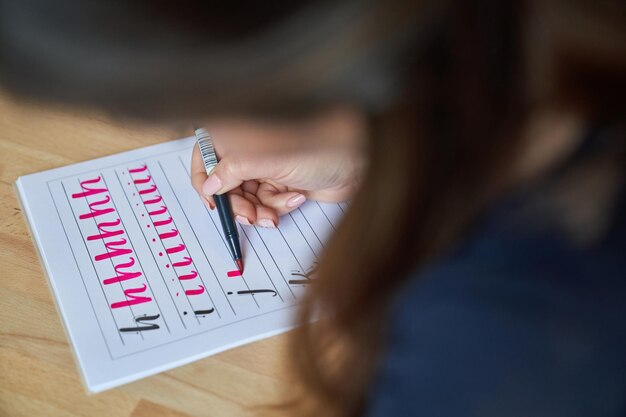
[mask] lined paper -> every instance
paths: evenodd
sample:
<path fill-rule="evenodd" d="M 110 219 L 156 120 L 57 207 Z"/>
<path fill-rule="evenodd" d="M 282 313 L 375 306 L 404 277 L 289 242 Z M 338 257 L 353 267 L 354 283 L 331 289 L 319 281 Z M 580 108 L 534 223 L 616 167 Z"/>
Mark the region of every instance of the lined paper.
<path fill-rule="evenodd" d="M 282 218 L 277 230 L 244 225 L 239 231 L 246 270 L 240 275 L 228 251 L 217 212 L 207 209 L 191 186 L 189 168 L 194 138 L 187 138 L 18 178 L 16 186 L 53 293 L 87 389 L 96 393 L 242 344 L 285 331 L 293 326 L 294 310 L 312 278 L 327 239 L 337 226 L 348 205 L 309 202 Z"/>

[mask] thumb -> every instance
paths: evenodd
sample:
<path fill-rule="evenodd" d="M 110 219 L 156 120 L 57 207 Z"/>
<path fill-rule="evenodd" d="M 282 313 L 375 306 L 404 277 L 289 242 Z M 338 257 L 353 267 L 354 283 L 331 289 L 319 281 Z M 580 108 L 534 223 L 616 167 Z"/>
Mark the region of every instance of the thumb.
<path fill-rule="evenodd" d="M 275 178 L 280 175 L 282 167 L 274 161 L 266 158 L 242 157 L 224 157 L 216 166 L 202 185 L 202 191 L 205 196 L 211 196 L 215 194 L 222 194 L 231 190 L 241 185 L 244 181 L 265 178 Z"/>

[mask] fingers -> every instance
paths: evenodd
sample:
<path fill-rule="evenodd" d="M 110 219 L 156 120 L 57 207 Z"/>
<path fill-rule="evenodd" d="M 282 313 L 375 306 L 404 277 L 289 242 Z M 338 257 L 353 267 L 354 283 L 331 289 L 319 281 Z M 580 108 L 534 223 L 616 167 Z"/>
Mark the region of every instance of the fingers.
<path fill-rule="evenodd" d="M 255 224 L 264 227 L 272 228 L 277 227 L 279 221 L 277 212 L 272 208 L 264 206 L 254 193 L 259 188 L 259 184 L 255 181 L 247 181 L 242 184 L 242 186 L 230 191 L 229 196 L 234 217 L 240 224 L 247 225 Z"/>
<path fill-rule="evenodd" d="M 285 168 L 285 164 L 278 163 L 272 158 L 256 158 L 253 156 L 252 155 L 237 157 L 226 157 L 220 161 L 208 177 L 201 186 L 201 193 L 206 196 L 210 196 L 216 194 L 222 194 L 242 185 L 246 180 L 254 180 L 262 178 L 277 178 L 281 176 Z"/>
<path fill-rule="evenodd" d="M 256 215 L 257 217 L 256 224 L 262 227 L 269 228 L 274 228 L 278 226 L 279 220 L 277 212 L 273 209 L 260 204 L 256 205 Z"/>
<path fill-rule="evenodd" d="M 259 184 L 258 182 L 254 180 L 249 180 L 251 181 L 245 181 L 242 185 L 241 187 L 244 192 L 252 194 L 256 194 Z"/>
<path fill-rule="evenodd" d="M 244 196 L 233 191 L 229 193 L 229 197 L 234 217 L 237 222 L 243 225 L 250 225 L 255 223 L 257 219 L 256 209 L 255 204 L 246 198 Z"/>
<path fill-rule="evenodd" d="M 207 177 L 206 171 L 204 165 L 199 148 L 197 142 L 194 146 L 192 153 L 191 166 L 191 179 L 192 185 L 201 197 L 204 203 L 211 209 L 215 208 L 215 204 L 212 197 L 205 195 L 202 191 L 202 184 L 206 181 Z"/>
<path fill-rule="evenodd" d="M 253 180 L 243 180 L 248 176 L 256 177 L 256 169 L 271 174 L 273 168 L 252 167 L 256 164 L 233 160 L 222 160 L 214 170 L 211 176 L 207 176 L 203 161 L 197 144 L 193 147 L 191 166 L 191 179 L 193 187 L 199 194 L 205 204 L 211 209 L 215 208 L 213 197 L 215 187 L 220 191 L 228 188 L 231 205 L 236 221 L 244 225 L 256 224 L 263 227 L 277 227 L 279 223 L 279 217 L 290 212 L 301 205 L 306 199 L 302 193 L 287 190 L 287 188 L 271 181 L 260 182 Z M 215 178 L 219 181 L 218 185 L 215 184 Z M 217 176 L 222 175 L 226 181 Z M 234 187 L 230 188 L 233 184 L 238 184 Z"/>
<path fill-rule="evenodd" d="M 286 191 L 268 182 L 259 184 L 256 195 L 261 204 L 272 209 L 280 216 L 288 213 L 299 207 L 306 201 L 306 197 L 302 193 L 295 191 Z"/>

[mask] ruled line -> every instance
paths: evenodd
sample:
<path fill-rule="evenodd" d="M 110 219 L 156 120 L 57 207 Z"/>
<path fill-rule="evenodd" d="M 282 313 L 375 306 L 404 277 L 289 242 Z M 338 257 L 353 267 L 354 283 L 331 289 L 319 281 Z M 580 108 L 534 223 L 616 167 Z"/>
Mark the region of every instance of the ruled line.
<path fill-rule="evenodd" d="M 215 229 L 218 236 L 219 235 L 228 254 L 230 253 L 226 242 L 222 234 L 219 230 L 208 208 L 203 205 L 205 210 L 207 213 Z M 191 179 L 191 176 L 180 156 L 178 158 L 182 165 L 184 170 Z M 250 288 L 243 274 L 241 277 L 247 290 L 250 290 Z M 261 307 L 258 303 L 254 294 L 251 295 L 255 303 L 259 309 Z"/>
<path fill-rule="evenodd" d="M 300 207 L 298 209 L 308 225 L 310 229 L 314 234 L 316 237 L 322 248 L 322 250 L 326 248 L 325 247 L 315 230 L 311 225 L 308 219 Z"/>
<path fill-rule="evenodd" d="M 128 238 L 128 242 L 136 256 L 143 275 L 149 288 L 161 316 L 168 332 L 171 333 L 165 317 L 155 296 L 148 278 L 145 274 L 145 270 L 142 264 L 137 251 L 136 251 L 128 232 L 121 214 L 117 207 L 115 201 L 111 195 L 110 189 L 103 173 L 101 171 L 101 177 L 108 191 L 112 204 L 116 211 L 126 235 Z M 121 190 L 124 194 L 123 186 Z M 101 235 L 99 227 L 98 231 Z M 113 265 L 111 257 L 111 261 Z M 117 174 L 118 173 L 114 171 Z M 131 209 L 132 212 L 132 206 Z M 94 219 L 95 222 L 95 216 Z"/>
<path fill-rule="evenodd" d="M 74 220 L 81 236 L 84 245 L 95 274 L 98 279 L 98 282 L 104 297 L 107 303 L 108 309 L 111 315 L 115 325 L 118 330 L 120 327 L 110 306 L 110 302 L 103 287 L 98 274 L 97 269 L 91 257 L 91 253 L 88 248 L 85 239 L 85 237 L 79 225 L 77 220 L 76 215 L 70 201 L 65 186 L 62 181 L 60 183 L 67 201 Z M 118 331 L 118 335 L 119 335 L 123 345 L 125 346 L 125 342 L 122 334 Z"/>
<path fill-rule="evenodd" d="M 131 211 L 133 212 L 133 216 L 137 224 L 137 226 L 141 232 L 144 239 L 147 247 L 155 263 L 156 268 L 161 276 L 164 286 L 168 293 L 178 315 L 184 328 L 187 329 L 187 327 L 178 309 L 171 293 L 168 287 L 163 274 L 160 268 L 157 260 L 153 253 L 150 249 L 150 245 L 148 239 L 143 230 L 139 221 L 132 208 L 132 204 L 129 199 L 125 191 L 118 173 L 116 168 L 114 172 L 122 190 L 122 192 L 129 206 Z"/>
<path fill-rule="evenodd" d="M 132 305 L 128 305 L 132 318 L 132 320 L 136 326 L 136 316 L 133 310 Z M 121 280 L 118 283 L 124 295 L 124 299 L 128 302 L 128 298 L 124 287 Z M 90 216 L 94 224 L 99 235 L 102 237 L 102 234 L 98 226 L 96 221 L 95 216 Z M 102 242 L 104 246 L 106 253 L 108 254 L 110 253 L 105 241 L 103 237 Z M 114 274 L 115 272 L 115 265 L 110 257 L 108 257 L 109 260 Z M 85 201 L 90 211 L 91 211 L 90 204 L 89 200 L 87 196 L 85 196 Z M 105 187 L 110 200 L 111 201 L 113 200 L 108 189 L 105 183 Z M 82 189 L 80 177 L 75 178 L 78 182 L 80 189 Z M 145 340 L 142 332 L 140 332 L 141 339 Z M 102 178 L 102 174 L 103 173 L 99 172 L 100 178 Z M 128 236 L 127 232 L 124 228 L 125 235 Z M 145 272 L 144 274 L 142 270 L 142 274 L 145 278 Z M 120 214 L 116 211 L 118 215 Z"/>
<path fill-rule="evenodd" d="M 105 343 L 109 356 L 113 361 L 113 355 L 112 355 L 108 341 L 105 335 L 95 308 L 92 301 L 90 292 L 88 290 L 80 267 L 78 263 L 74 249 L 70 242 L 68 234 L 60 214 L 59 209 L 53 195 L 49 182 L 46 183 L 46 184 L 58 217 L 63 231 L 74 260 L 86 293 L 95 318 L 99 329 Z M 123 344 L 125 344 L 119 332 L 117 332 Z M 59 303 L 60 305 L 60 300 L 57 300 Z"/>
<path fill-rule="evenodd" d="M 169 187 L 177 202 L 197 242 L 209 266 L 229 305 L 231 309 L 235 315 L 237 314 L 230 301 L 229 297 L 227 297 L 226 293 L 211 263 L 208 258 L 204 249 L 194 229 L 191 224 L 187 215 L 176 193 L 175 193 L 170 181 L 161 164 L 159 160 L 158 162 L 159 166 L 167 182 Z"/>

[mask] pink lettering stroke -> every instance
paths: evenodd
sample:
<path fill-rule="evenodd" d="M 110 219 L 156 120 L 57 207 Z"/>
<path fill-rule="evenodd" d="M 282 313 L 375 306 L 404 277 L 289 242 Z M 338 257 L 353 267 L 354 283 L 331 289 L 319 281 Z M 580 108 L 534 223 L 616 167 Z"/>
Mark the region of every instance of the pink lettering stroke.
<path fill-rule="evenodd" d="M 206 293 L 205 287 L 199 283 L 202 279 L 199 273 L 194 269 L 193 260 L 175 223 L 153 177 L 145 164 L 141 166 L 128 169 L 137 191 L 157 234 L 158 238 L 170 259 L 172 266 L 185 293 L 189 297 L 197 297 Z M 200 298 L 205 302 L 210 302 L 210 297 Z M 205 311 L 213 310 L 212 306 Z"/>
<path fill-rule="evenodd" d="M 145 294 L 147 287 L 146 283 L 135 281 L 143 278 L 143 273 L 136 263 L 132 247 L 126 237 L 126 233 L 120 217 L 106 220 L 99 218 L 108 214 L 117 214 L 108 189 L 101 176 L 97 176 L 87 180 L 79 181 L 82 191 L 72 194 L 72 199 L 79 199 L 84 198 L 89 208 L 89 212 L 78 215 L 81 221 L 95 221 L 98 232 L 86 237 L 86 241 L 103 241 L 105 251 L 94 256 L 94 262 L 111 261 L 116 275 L 103 279 L 102 285 L 120 284 L 124 282 L 132 286 L 123 288 L 125 300 L 110 303 L 111 310 L 152 301 L 150 294 Z M 98 195 L 98 199 L 94 201 L 89 201 L 88 197 Z"/>
<path fill-rule="evenodd" d="M 145 291 L 147 287 L 145 283 L 143 283 L 141 288 L 133 288 L 124 290 L 126 300 L 118 302 L 113 303 L 111 306 L 112 309 L 126 307 L 152 301 L 152 298 L 148 296 L 138 296 L 134 293 L 141 293 Z"/>

